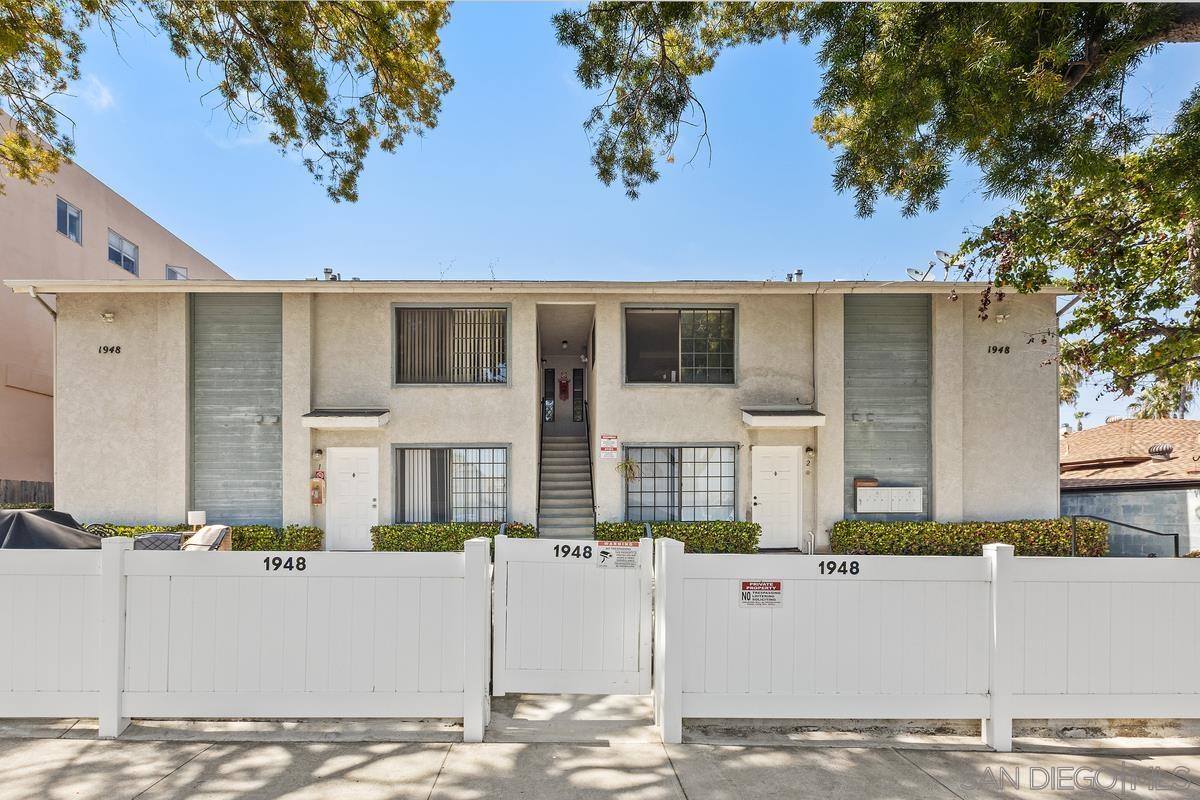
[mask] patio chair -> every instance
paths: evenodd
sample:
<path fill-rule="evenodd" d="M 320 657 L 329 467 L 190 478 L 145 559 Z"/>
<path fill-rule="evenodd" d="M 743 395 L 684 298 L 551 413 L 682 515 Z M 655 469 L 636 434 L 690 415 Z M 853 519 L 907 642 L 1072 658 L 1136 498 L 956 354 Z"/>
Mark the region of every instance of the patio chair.
<path fill-rule="evenodd" d="M 220 525 L 209 525 L 202 528 L 188 539 L 181 549 L 185 551 L 214 551 L 219 548 L 223 540 L 231 531 L 230 526 Z"/>

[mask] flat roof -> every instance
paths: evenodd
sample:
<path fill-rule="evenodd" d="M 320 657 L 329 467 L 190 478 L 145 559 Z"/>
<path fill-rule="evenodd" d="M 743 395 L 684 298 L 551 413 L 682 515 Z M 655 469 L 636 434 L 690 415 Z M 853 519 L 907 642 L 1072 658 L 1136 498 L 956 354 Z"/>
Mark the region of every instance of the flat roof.
<path fill-rule="evenodd" d="M 9 279 L 2 282 L 15 293 L 59 294 L 68 293 L 195 293 L 218 292 L 271 293 L 378 293 L 387 294 L 458 293 L 610 294 L 629 293 L 692 294 L 745 293 L 794 294 L 907 293 L 916 294 L 940 294 L 953 289 L 963 292 L 981 291 L 989 283 L 897 280 L 893 281 L 829 281 L 807 282 L 767 281 L 691 281 L 573 281 L 433 280 L 72 280 Z M 1050 286 L 1039 290 L 1041 294 L 1066 295 L 1074 293 L 1060 287 Z"/>

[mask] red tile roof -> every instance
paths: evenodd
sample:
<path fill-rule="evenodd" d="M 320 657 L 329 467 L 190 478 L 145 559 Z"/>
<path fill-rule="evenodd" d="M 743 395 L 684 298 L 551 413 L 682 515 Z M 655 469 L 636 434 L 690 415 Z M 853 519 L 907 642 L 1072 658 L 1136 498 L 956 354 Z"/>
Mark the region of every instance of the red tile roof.
<path fill-rule="evenodd" d="M 1123 486 L 1151 486 L 1163 484 L 1200 483 L 1200 420 L 1160 419 L 1122 419 L 1083 431 L 1066 433 L 1060 439 L 1060 485 L 1063 490 L 1100 488 Z M 1153 445 L 1170 445 L 1170 456 L 1164 459 L 1153 458 L 1149 451 Z"/>

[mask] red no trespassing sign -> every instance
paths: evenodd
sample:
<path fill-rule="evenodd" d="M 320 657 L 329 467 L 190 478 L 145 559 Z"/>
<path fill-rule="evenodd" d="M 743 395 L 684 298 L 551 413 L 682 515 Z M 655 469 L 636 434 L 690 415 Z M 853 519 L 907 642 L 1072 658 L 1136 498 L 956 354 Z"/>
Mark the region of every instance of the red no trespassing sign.
<path fill-rule="evenodd" d="M 778 580 L 740 580 L 739 607 L 774 607 L 782 604 L 782 582 Z"/>

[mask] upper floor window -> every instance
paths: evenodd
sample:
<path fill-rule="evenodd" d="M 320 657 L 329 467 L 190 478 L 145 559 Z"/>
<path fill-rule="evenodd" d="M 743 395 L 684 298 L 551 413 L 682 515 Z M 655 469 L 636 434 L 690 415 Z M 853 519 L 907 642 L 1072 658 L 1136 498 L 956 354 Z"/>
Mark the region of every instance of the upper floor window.
<path fill-rule="evenodd" d="M 626 381 L 630 383 L 673 383 L 734 384 L 734 308 L 630 308 L 625 310 Z"/>
<path fill-rule="evenodd" d="M 82 211 L 60 197 L 57 200 L 57 231 L 78 244 L 82 244 Z"/>
<path fill-rule="evenodd" d="M 188 280 L 188 272 L 187 268 L 178 266 L 166 265 L 166 280 Z"/>
<path fill-rule="evenodd" d="M 108 261 L 124 269 L 134 275 L 138 275 L 138 246 L 110 229 L 108 233 Z"/>
<path fill-rule="evenodd" d="M 633 479 L 626 481 L 626 516 L 629 521 L 698 521 L 735 519 L 736 448 L 731 446 L 701 447 L 631 447 L 625 448 L 625 457 L 636 464 Z"/>
<path fill-rule="evenodd" d="M 502 384 L 507 382 L 507 308 L 396 307 L 394 311 L 396 336 L 395 357 L 395 384 Z"/>
<path fill-rule="evenodd" d="M 401 523 L 442 522 L 503 522 L 507 520 L 507 449 L 503 447 L 407 447 L 396 450 L 396 522 Z"/>

